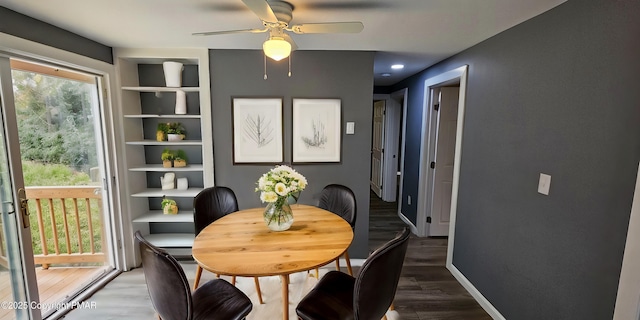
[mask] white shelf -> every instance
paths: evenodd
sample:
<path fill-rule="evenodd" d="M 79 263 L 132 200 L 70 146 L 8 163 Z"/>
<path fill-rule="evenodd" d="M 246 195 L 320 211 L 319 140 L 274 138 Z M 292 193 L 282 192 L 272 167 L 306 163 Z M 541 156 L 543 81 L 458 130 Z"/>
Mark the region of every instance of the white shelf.
<path fill-rule="evenodd" d="M 177 119 L 200 119 L 202 115 L 192 115 L 186 114 L 182 115 L 178 114 L 167 115 L 151 114 L 132 114 L 130 115 L 124 115 L 125 118 L 146 119 L 144 118 L 156 118 Z"/>
<path fill-rule="evenodd" d="M 142 92 L 174 92 L 179 91 L 192 92 L 196 92 L 200 91 L 200 87 L 122 87 L 122 90 L 124 90 Z"/>
<path fill-rule="evenodd" d="M 159 164 L 150 164 L 142 166 L 129 168 L 129 171 L 144 172 L 193 172 L 204 171 L 203 165 L 200 164 L 188 165 L 185 167 L 172 167 L 166 168 Z"/>
<path fill-rule="evenodd" d="M 162 222 L 183 222 L 187 223 L 189 222 L 193 222 L 193 211 L 179 211 L 178 214 L 165 214 L 160 210 L 152 210 L 139 217 L 132 220 L 134 222 L 139 223 Z"/>
<path fill-rule="evenodd" d="M 192 49 L 184 48 L 114 48 L 114 60 L 119 82 L 118 86 L 121 99 L 118 112 L 119 121 L 122 127 L 122 146 L 126 148 L 124 166 L 129 174 L 124 175 L 128 192 L 126 196 L 127 210 L 140 215 L 127 221 L 142 230 L 153 231 L 154 225 L 163 224 L 163 233 L 145 235 L 146 239 L 156 246 L 161 247 L 171 254 L 190 255 L 194 237 L 193 233 L 188 233 L 193 222 L 192 206 L 188 202 L 206 187 L 214 185 L 213 158 L 209 61 L 209 51 L 205 48 Z M 190 73 L 183 78 L 188 81 L 183 87 L 167 87 L 158 82 L 140 82 L 162 68 L 164 61 L 175 61 L 190 66 L 183 71 Z M 147 139 L 145 135 L 156 131 L 155 124 L 161 122 L 181 122 L 193 130 L 202 133 L 202 137 L 193 136 L 194 140 L 168 141 L 155 141 L 155 133 Z M 201 159 L 185 167 L 164 168 L 160 162 L 159 150 L 165 147 L 203 153 Z M 149 188 L 150 176 L 167 173 L 173 172 L 191 177 L 196 181 L 203 180 L 186 190 Z M 173 114 L 173 109 L 166 106 L 178 91 L 188 92 L 188 106 L 189 114 Z M 178 215 L 164 215 L 161 210 L 152 210 L 163 196 L 177 200 L 182 204 Z M 141 64 L 154 65 L 152 70 L 140 67 Z M 146 97 L 154 94 L 157 98 L 152 101 Z M 156 103 L 161 103 L 162 108 L 158 109 Z M 145 152 L 152 151 L 151 155 Z"/>
<path fill-rule="evenodd" d="M 175 189 L 167 190 L 163 190 L 160 188 L 151 188 L 137 193 L 131 194 L 132 197 L 140 197 L 144 198 L 155 197 L 161 197 L 165 196 L 170 197 L 194 197 L 205 188 L 189 188 L 186 190 L 179 190 Z"/>
<path fill-rule="evenodd" d="M 125 143 L 128 145 L 202 145 L 202 141 L 200 140 L 189 140 L 171 141 L 167 141 L 145 140 L 141 140 L 139 141 L 129 141 Z"/>
<path fill-rule="evenodd" d="M 195 234 L 181 233 L 160 233 L 156 234 L 149 234 L 144 236 L 146 240 L 153 244 L 155 246 L 165 248 L 173 248 L 192 247 L 195 238 Z"/>

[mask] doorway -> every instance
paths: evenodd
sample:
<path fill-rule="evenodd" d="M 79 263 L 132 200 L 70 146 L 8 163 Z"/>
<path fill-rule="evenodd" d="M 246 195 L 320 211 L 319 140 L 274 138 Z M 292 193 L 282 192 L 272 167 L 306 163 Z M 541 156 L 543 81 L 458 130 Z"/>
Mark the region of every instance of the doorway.
<path fill-rule="evenodd" d="M 453 242 L 452 236 L 454 228 L 459 174 L 466 91 L 467 65 L 426 80 L 423 110 L 423 127 L 422 131 L 417 216 L 417 228 L 419 236 L 449 236 L 448 251 L 452 250 Z"/>
<path fill-rule="evenodd" d="M 407 88 L 388 94 L 374 94 L 372 136 L 371 161 L 371 190 L 380 198 L 386 202 L 396 202 L 399 196 L 400 190 L 404 149 L 400 147 L 404 144 L 405 121 L 404 116 L 406 113 L 406 102 Z"/>
<path fill-rule="evenodd" d="M 13 215 L 17 220 L 16 227 L 20 230 L 19 237 L 7 236 L 10 230 L 5 231 L 6 243 L 15 242 L 20 249 L 20 255 L 6 258 L 22 268 L 8 268 L 3 276 L 11 279 L 17 286 L 25 288 L 22 296 L 17 296 L 17 290 L 1 290 L 2 301 L 20 301 L 38 306 L 29 308 L 29 314 L 14 315 L 12 311 L 0 315 L 0 319 L 38 319 L 59 314 L 67 309 L 70 302 L 90 285 L 115 270 L 113 248 L 111 241 L 111 221 L 110 192 L 107 187 L 103 129 L 102 80 L 100 76 L 22 58 L 0 57 L 1 66 L 3 127 L 6 139 L 6 154 L 11 169 L 8 173 L 11 184 L 5 184 L 14 194 L 13 201 L 20 210 Z M 3 210 L 3 220 L 9 221 L 10 210 Z"/>

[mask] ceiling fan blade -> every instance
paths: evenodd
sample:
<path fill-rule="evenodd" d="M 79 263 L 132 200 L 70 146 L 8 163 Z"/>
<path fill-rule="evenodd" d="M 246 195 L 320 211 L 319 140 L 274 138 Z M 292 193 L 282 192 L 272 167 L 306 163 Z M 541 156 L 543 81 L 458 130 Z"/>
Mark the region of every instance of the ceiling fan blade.
<path fill-rule="evenodd" d="M 278 20 L 272 9 L 269 4 L 266 0 L 242 0 L 246 6 L 258 16 L 262 20 L 268 22 L 277 23 Z"/>
<path fill-rule="evenodd" d="M 292 38 L 288 34 L 284 33 L 283 34 L 283 39 L 291 44 L 291 50 L 294 51 L 298 49 L 297 45 Z"/>
<path fill-rule="evenodd" d="M 362 22 L 335 22 L 333 23 L 314 23 L 294 25 L 290 27 L 290 30 L 298 34 L 321 33 L 358 33 L 362 31 L 364 27 Z"/>
<path fill-rule="evenodd" d="M 227 34 L 248 33 L 260 33 L 268 31 L 268 29 L 264 28 L 266 29 L 248 29 L 236 30 L 218 31 L 204 32 L 194 33 L 191 35 L 198 36 L 221 35 Z"/>

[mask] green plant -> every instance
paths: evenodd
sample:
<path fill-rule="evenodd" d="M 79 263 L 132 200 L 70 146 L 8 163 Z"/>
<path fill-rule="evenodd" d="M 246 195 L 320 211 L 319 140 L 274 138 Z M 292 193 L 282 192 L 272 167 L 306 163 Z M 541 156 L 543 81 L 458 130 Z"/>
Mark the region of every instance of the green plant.
<path fill-rule="evenodd" d="M 175 160 L 182 160 L 187 161 L 188 159 L 185 151 L 180 149 L 175 152 Z"/>
<path fill-rule="evenodd" d="M 169 124 L 168 123 L 164 123 L 160 122 L 162 123 L 158 123 L 157 127 L 157 131 L 161 131 L 162 132 L 167 133 L 167 132 L 169 128 Z"/>
<path fill-rule="evenodd" d="M 178 122 L 174 123 L 168 123 L 167 133 L 170 134 L 185 134 L 186 131 L 182 124 Z"/>
<path fill-rule="evenodd" d="M 165 148 L 162 153 L 161 156 L 161 160 L 166 161 L 170 161 L 175 159 L 175 155 L 176 156 L 174 151 L 167 148 Z"/>
<path fill-rule="evenodd" d="M 177 205 L 175 200 L 163 197 L 162 202 L 161 200 L 161 205 L 162 209 L 163 209 L 167 206 Z"/>

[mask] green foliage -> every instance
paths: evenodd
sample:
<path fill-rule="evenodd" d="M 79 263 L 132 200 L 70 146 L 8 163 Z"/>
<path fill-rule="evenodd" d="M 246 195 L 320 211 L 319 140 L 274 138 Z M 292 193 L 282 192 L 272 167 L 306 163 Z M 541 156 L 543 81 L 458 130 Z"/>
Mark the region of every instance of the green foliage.
<path fill-rule="evenodd" d="M 165 148 L 162 153 L 161 156 L 161 160 L 165 161 L 170 160 L 174 160 L 175 158 L 175 153 L 174 151 L 167 148 Z"/>
<path fill-rule="evenodd" d="M 157 126 L 157 131 L 161 131 L 165 133 L 168 131 L 169 127 L 168 123 L 159 122 Z"/>
<path fill-rule="evenodd" d="M 188 161 L 187 156 L 185 151 L 181 149 L 180 149 L 175 152 L 175 160 L 183 160 Z"/>
<path fill-rule="evenodd" d="M 186 131 L 182 124 L 178 122 L 179 123 L 168 123 L 168 128 L 166 132 L 169 134 L 185 134 Z"/>
<path fill-rule="evenodd" d="M 91 180 L 88 174 L 90 168 L 98 166 L 94 121 L 100 117 L 96 103 L 96 86 L 92 84 L 25 71 L 13 70 L 12 75 L 20 146 L 23 163 L 23 173 L 26 186 L 64 186 L 89 185 Z M 88 208 L 86 202 L 81 199 L 76 203 L 80 212 L 78 221 L 73 213 L 76 204 L 70 199 L 64 200 L 64 204 L 60 199 L 53 200 L 53 218 L 50 212 L 50 202 L 44 199 L 40 203 L 44 226 L 43 233 L 47 243 L 47 249 L 50 253 L 55 252 L 53 238 L 58 239 L 60 252 L 67 253 L 67 239 L 71 247 L 71 252 L 78 252 L 81 245 L 84 252 L 90 252 L 90 237 L 94 240 L 96 252 L 100 252 L 102 243 L 101 237 L 102 223 L 101 211 L 97 202 L 92 200 Z M 41 234 L 38 225 L 37 200 L 29 200 L 30 219 L 34 253 L 39 254 L 43 252 Z M 86 213 L 89 209 L 94 233 L 89 235 L 89 220 Z M 69 240 L 64 229 L 65 219 L 69 228 Z M 77 243 L 77 232 L 81 233 L 82 243 Z M 55 224 L 57 235 L 53 231 L 52 224 Z M 63 204 L 66 209 L 67 215 L 63 214 Z"/>
<path fill-rule="evenodd" d="M 176 205 L 176 201 L 172 199 L 167 198 L 163 198 L 161 202 L 161 208 L 165 209 L 164 208 L 169 205 Z"/>
<path fill-rule="evenodd" d="M 95 86 L 91 84 L 29 72 L 13 70 L 12 74 L 20 144 L 23 159 L 36 161 L 44 163 L 58 163 L 70 165 L 78 169 L 86 170 L 97 165 L 94 124 L 95 110 L 92 102 L 95 98 Z"/>
<path fill-rule="evenodd" d="M 23 175 L 26 186 L 63 186 L 90 185 L 90 177 L 86 173 L 74 171 L 68 166 L 57 164 L 45 164 L 23 160 Z M 70 237 L 71 252 L 79 252 L 79 244 L 76 237 L 78 230 L 77 226 L 79 223 L 82 242 L 83 252 L 90 252 L 89 223 L 86 214 L 86 203 L 78 200 L 78 209 L 81 213 L 77 222 L 75 215 L 70 214 L 74 209 L 74 203 L 69 199 L 65 201 L 65 206 L 68 213 L 66 218 L 68 222 Z M 38 226 L 37 206 L 35 200 L 29 200 L 30 223 L 34 254 L 41 254 L 43 250 L 40 232 Z M 66 239 L 64 228 L 64 220 L 61 201 L 57 199 L 53 201 L 54 216 L 59 242 L 60 252 L 67 252 Z M 101 251 L 102 242 L 98 230 L 102 229 L 102 219 L 98 205 L 95 201 L 91 201 L 90 207 L 91 213 L 91 221 L 94 232 L 93 236 L 96 253 Z M 48 201 L 41 201 L 42 215 L 44 226 L 52 226 L 51 218 Z M 53 240 L 53 228 L 49 227 L 44 229 L 48 252 L 55 252 Z"/>
<path fill-rule="evenodd" d="M 90 184 L 91 180 L 89 175 L 83 172 L 74 171 L 68 166 L 57 164 L 45 164 L 32 161 L 27 161 L 23 160 L 23 172 L 24 182 L 26 186 L 65 186 L 86 185 Z"/>

